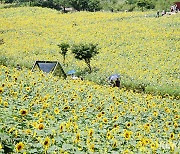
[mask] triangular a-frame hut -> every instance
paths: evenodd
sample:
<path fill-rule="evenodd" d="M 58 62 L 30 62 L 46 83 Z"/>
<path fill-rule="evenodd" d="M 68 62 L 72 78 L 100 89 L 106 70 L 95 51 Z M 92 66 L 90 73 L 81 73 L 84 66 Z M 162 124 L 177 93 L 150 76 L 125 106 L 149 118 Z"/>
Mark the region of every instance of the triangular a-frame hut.
<path fill-rule="evenodd" d="M 58 61 L 35 61 L 34 65 L 33 65 L 32 69 L 33 73 L 35 71 L 42 71 L 46 73 L 52 73 L 54 75 L 59 76 L 64 78 L 68 77 L 67 76 L 63 69 L 61 65 Z"/>

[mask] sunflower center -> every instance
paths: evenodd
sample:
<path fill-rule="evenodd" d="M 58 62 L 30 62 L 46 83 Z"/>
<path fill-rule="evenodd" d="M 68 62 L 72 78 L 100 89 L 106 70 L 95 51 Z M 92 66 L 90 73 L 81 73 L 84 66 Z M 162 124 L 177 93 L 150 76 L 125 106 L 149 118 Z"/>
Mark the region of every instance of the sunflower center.
<path fill-rule="evenodd" d="M 22 146 L 20 145 L 16 148 L 19 150 L 23 149 L 22 148 Z"/>
<path fill-rule="evenodd" d="M 44 145 L 48 145 L 48 141 L 46 141 L 45 140 Z"/>

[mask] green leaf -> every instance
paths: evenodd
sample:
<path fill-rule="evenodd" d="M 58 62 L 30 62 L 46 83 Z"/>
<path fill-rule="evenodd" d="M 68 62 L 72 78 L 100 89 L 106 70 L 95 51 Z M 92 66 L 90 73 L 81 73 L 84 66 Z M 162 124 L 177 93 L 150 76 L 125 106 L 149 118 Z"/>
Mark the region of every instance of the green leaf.
<path fill-rule="evenodd" d="M 73 145 L 72 144 L 68 144 L 64 143 L 62 146 L 63 150 L 66 150 L 73 149 Z"/>

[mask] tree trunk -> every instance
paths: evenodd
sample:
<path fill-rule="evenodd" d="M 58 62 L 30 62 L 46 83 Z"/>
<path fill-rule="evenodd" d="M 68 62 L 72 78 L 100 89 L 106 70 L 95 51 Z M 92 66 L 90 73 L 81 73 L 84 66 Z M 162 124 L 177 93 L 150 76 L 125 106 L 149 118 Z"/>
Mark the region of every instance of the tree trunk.
<path fill-rule="evenodd" d="M 65 54 L 63 57 L 63 62 L 65 66 Z"/>
<path fill-rule="evenodd" d="M 87 64 L 89 69 L 89 73 L 93 72 L 92 71 L 90 63 L 90 59 L 85 59 L 86 64 Z"/>

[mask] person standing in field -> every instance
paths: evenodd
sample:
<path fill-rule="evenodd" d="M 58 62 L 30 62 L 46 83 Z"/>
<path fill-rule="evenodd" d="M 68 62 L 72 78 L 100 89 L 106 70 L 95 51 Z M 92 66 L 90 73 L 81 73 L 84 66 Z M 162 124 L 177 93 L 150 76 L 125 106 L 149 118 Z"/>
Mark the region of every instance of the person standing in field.
<path fill-rule="evenodd" d="M 118 77 L 115 82 L 115 86 L 120 88 L 120 81 Z"/>
<path fill-rule="evenodd" d="M 157 14 L 157 16 L 158 18 L 160 13 L 158 9 Z"/>

